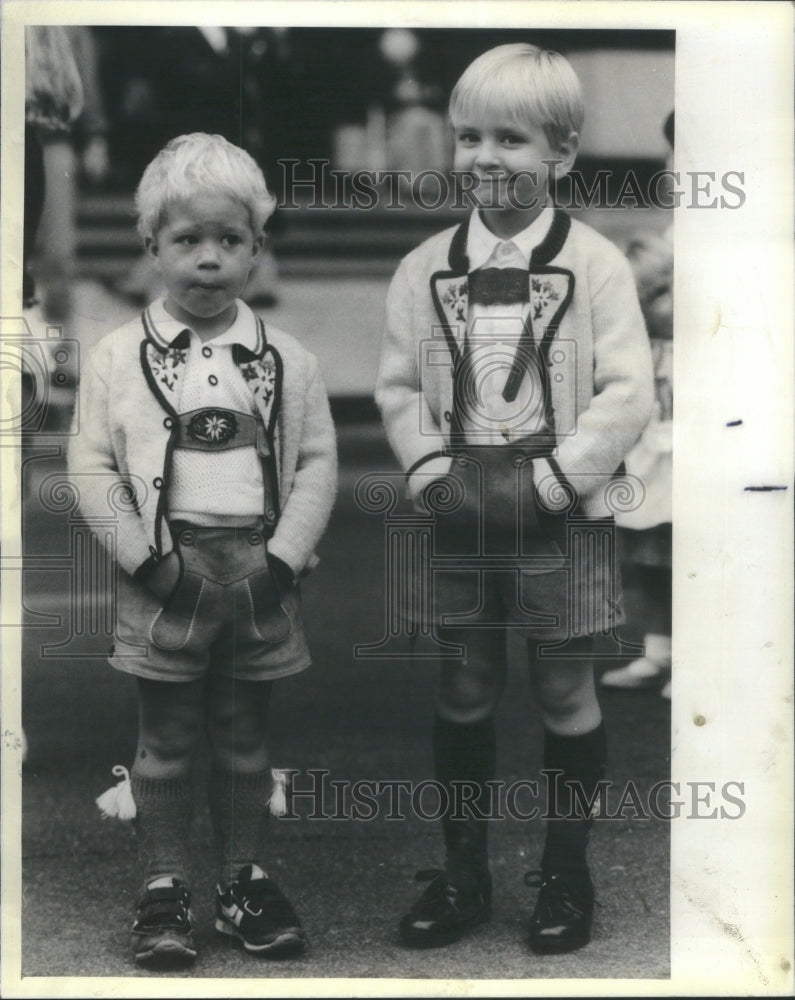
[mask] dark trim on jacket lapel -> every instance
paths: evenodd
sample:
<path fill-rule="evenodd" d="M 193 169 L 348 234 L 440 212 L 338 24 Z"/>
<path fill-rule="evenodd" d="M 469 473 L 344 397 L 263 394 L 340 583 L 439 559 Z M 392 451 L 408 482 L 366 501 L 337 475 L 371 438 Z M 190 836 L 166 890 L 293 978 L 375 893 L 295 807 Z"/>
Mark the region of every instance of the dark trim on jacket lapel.
<path fill-rule="evenodd" d="M 145 334 L 150 341 L 162 354 L 173 348 L 186 349 L 190 347 L 190 335 L 186 327 L 169 343 L 164 342 L 159 336 L 149 313 L 149 306 L 141 313 L 141 318 Z"/>
<path fill-rule="evenodd" d="M 568 279 L 566 294 L 547 325 L 540 343 L 535 342 L 532 323 L 532 290 L 527 314 L 512 366 L 503 388 L 503 398 L 507 401 L 513 401 L 526 374 L 524 360 L 536 349 L 540 360 L 539 369 L 544 395 L 544 410 L 548 429 L 552 434 L 556 433 L 554 410 L 549 375 L 549 353 L 552 342 L 557 334 L 562 320 L 572 300 L 575 284 L 575 274 L 566 268 L 531 263 L 527 281 L 532 282 L 533 277 L 548 274 L 564 274 Z"/>
<path fill-rule="evenodd" d="M 152 342 L 145 338 L 141 343 L 140 348 L 140 363 L 147 384 L 150 390 L 165 411 L 170 415 L 176 419 L 178 415 L 177 412 L 162 392 L 155 379 L 148 361 L 147 350 Z M 155 344 L 153 345 L 162 353 L 166 353 Z"/>
<path fill-rule="evenodd" d="M 437 282 L 442 279 L 447 279 L 467 276 L 468 270 L 468 260 L 466 254 L 466 247 L 469 224 L 469 218 L 457 228 L 452 237 L 448 253 L 449 270 L 440 270 L 433 273 L 430 277 L 429 282 L 434 308 L 441 323 L 445 338 L 456 369 L 461 362 L 461 352 L 456 339 L 453 335 L 437 291 Z"/>
<path fill-rule="evenodd" d="M 555 208 L 552 223 L 548 232 L 543 241 L 532 250 L 530 265 L 531 272 L 538 265 L 548 264 L 560 253 L 568 237 L 571 226 L 571 218 L 566 212 L 559 208 Z"/>
<path fill-rule="evenodd" d="M 451 270 L 455 274 L 464 274 L 468 272 L 469 268 L 469 263 L 466 251 L 470 220 L 471 216 L 460 225 L 453 235 L 450 245 L 448 255 L 448 264 Z"/>
<path fill-rule="evenodd" d="M 268 343 L 265 325 L 261 317 L 257 317 L 258 341 L 256 353 L 238 344 L 232 345 L 232 354 L 234 362 L 238 367 L 246 363 L 262 361 L 266 353 L 270 353 L 273 359 L 275 368 L 274 393 L 268 424 L 264 426 L 270 451 L 269 456 L 261 457 L 263 476 L 270 480 L 276 523 L 281 514 L 280 488 L 275 446 L 275 430 L 280 411 L 282 399 L 284 366 L 282 357 L 276 348 Z"/>

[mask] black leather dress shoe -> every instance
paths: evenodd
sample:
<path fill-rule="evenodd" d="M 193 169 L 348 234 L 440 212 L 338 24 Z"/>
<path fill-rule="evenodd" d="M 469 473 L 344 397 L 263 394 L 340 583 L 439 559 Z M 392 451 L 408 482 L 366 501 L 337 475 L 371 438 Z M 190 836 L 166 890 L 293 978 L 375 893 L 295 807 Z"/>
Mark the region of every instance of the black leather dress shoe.
<path fill-rule="evenodd" d="M 593 909 L 595 903 L 593 889 L 587 876 L 583 879 L 573 879 L 557 874 L 549 874 L 538 871 L 530 871 L 525 877 L 525 884 L 540 889 L 529 927 L 529 943 L 532 950 L 540 954 L 564 953 L 581 948 L 589 943 L 591 936 Z"/>
<path fill-rule="evenodd" d="M 451 873 L 446 870 L 428 870 L 417 872 L 416 881 L 429 881 L 429 885 L 411 909 L 401 920 L 399 929 L 402 942 L 410 947 L 425 948 L 444 946 L 457 940 L 474 927 L 489 920 L 491 916 L 491 878 L 488 871 L 474 870 Z"/>

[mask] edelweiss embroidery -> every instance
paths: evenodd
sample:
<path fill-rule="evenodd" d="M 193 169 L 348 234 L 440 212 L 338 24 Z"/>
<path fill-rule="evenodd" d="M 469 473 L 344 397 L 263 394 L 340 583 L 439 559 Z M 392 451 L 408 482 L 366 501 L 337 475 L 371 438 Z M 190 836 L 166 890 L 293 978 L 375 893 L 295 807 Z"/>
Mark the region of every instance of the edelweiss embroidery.
<path fill-rule="evenodd" d="M 466 322 L 466 309 L 468 293 L 468 283 L 466 279 L 460 282 L 451 284 L 445 292 L 442 298 L 443 304 L 453 311 L 456 320 L 462 322 Z"/>
<path fill-rule="evenodd" d="M 541 319 L 542 315 L 548 310 L 551 304 L 560 301 L 560 292 L 556 290 L 550 280 L 533 277 L 531 280 L 531 296 L 534 322 Z"/>
<path fill-rule="evenodd" d="M 178 348 L 171 348 L 163 353 L 156 351 L 150 351 L 151 366 L 155 379 L 163 384 L 169 391 L 174 392 L 180 373 L 178 369 L 186 363 L 186 350 Z"/>
<path fill-rule="evenodd" d="M 223 443 L 235 437 L 238 432 L 238 423 L 233 413 L 223 410 L 205 410 L 191 418 L 187 430 L 188 436 L 194 440 L 206 443 Z"/>
<path fill-rule="evenodd" d="M 241 371 L 246 381 L 259 383 L 253 387 L 254 396 L 260 395 L 268 405 L 273 399 L 276 376 L 276 367 L 272 360 L 267 358 L 257 362 L 251 362 L 241 366 Z"/>

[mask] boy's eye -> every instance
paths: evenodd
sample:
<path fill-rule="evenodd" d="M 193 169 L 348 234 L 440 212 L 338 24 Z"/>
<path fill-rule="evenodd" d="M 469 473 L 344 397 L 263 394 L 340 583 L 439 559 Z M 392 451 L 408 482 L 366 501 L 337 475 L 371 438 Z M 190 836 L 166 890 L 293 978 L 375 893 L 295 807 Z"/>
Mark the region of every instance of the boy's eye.
<path fill-rule="evenodd" d="M 197 237 L 192 234 L 181 234 L 176 238 L 176 242 L 180 244 L 189 245 L 195 245 L 198 241 Z"/>
<path fill-rule="evenodd" d="M 235 234 L 228 234 L 222 238 L 222 245 L 229 247 L 234 247 L 240 245 L 242 241 L 242 239 L 239 235 Z"/>
<path fill-rule="evenodd" d="M 473 132 L 462 132 L 457 135 L 458 142 L 467 145 L 471 145 L 476 144 L 479 140 L 479 136 Z"/>
<path fill-rule="evenodd" d="M 501 138 L 502 143 L 509 146 L 513 146 L 523 144 L 525 141 L 524 137 L 515 133 L 506 133 Z"/>

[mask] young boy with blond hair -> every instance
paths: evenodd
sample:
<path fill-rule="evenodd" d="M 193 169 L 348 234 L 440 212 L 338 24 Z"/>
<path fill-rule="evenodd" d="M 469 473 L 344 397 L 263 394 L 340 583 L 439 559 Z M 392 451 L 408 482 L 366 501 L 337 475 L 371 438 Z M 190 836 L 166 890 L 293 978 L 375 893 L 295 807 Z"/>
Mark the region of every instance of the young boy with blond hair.
<path fill-rule="evenodd" d="M 275 206 L 260 170 L 248 154 L 219 136 L 196 133 L 171 140 L 146 169 L 136 195 L 140 235 L 164 282 L 167 294 L 95 346 L 82 373 L 80 423 L 69 450 L 69 469 L 79 487 L 82 515 L 105 538 L 108 492 L 121 487 L 130 500 L 117 514 L 118 639 L 110 664 L 137 677 L 140 733 L 130 780 L 144 884 L 131 936 L 135 961 L 152 964 L 196 958 L 190 909 L 188 833 L 193 807 L 192 762 L 205 728 L 210 742 L 209 804 L 218 851 L 217 930 L 240 940 L 249 952 L 272 958 L 302 950 L 305 934 L 291 905 L 267 873 L 263 832 L 271 788 L 266 721 L 273 680 L 304 670 L 310 661 L 301 618 L 297 579 L 316 562 L 315 548 L 327 524 L 336 490 L 336 441 L 328 401 L 316 359 L 292 337 L 263 323 L 238 296 L 263 246 L 263 226 Z"/>
<path fill-rule="evenodd" d="M 593 635 L 613 629 L 620 616 L 611 547 L 602 545 L 574 553 L 573 528 L 601 525 L 610 536 L 609 486 L 648 418 L 654 395 L 649 347 L 629 265 L 614 245 L 552 204 L 555 182 L 573 168 L 584 114 L 580 83 L 565 58 L 528 44 L 510 44 L 488 51 L 469 65 L 452 92 L 449 111 L 455 133 L 455 171 L 465 177 L 476 208 L 465 222 L 427 240 L 402 260 L 388 292 L 386 330 L 376 395 L 390 442 L 407 477 L 408 489 L 420 509 L 435 512 L 435 554 L 429 610 L 412 611 L 414 623 L 465 655 L 440 658 L 440 685 L 433 731 L 434 774 L 450 803 L 442 818 L 446 863 L 399 924 L 403 942 L 417 948 L 448 944 L 490 918 L 492 893 L 487 850 L 487 827 L 496 754 L 494 713 L 506 680 L 506 628 L 519 628 L 527 641 L 533 687 L 544 725 L 544 769 L 553 775 L 543 856 L 527 883 L 540 888 L 529 927 L 529 945 L 536 952 L 564 952 L 586 945 L 591 936 L 594 888 L 585 854 L 592 818 L 577 812 L 576 788 L 591 800 L 605 774 L 606 738 L 593 678 Z M 461 786 L 473 792 L 462 810 Z"/>

